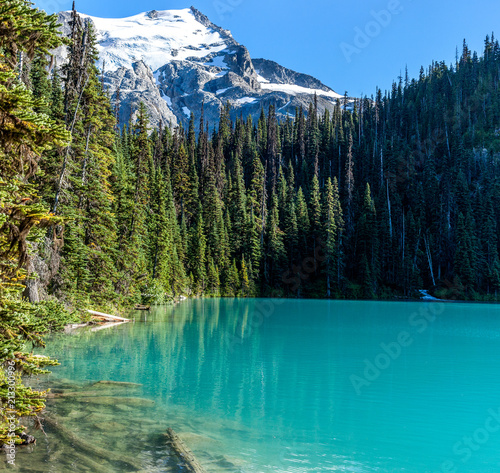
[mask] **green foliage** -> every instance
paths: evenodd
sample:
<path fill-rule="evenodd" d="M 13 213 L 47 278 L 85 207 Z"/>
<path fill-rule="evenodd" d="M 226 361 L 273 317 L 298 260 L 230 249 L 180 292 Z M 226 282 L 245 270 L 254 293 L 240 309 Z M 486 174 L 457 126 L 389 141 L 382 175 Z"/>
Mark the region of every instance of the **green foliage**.
<path fill-rule="evenodd" d="M 24 428 L 18 424 L 20 417 L 34 415 L 43 408 L 43 394 L 25 387 L 20 375 L 46 373 L 45 367 L 57 363 L 49 358 L 35 356 L 25 351 L 25 343 L 30 342 L 36 346 L 43 346 L 43 335 L 54 328 L 60 328 L 69 318 L 59 304 L 48 302 L 38 305 L 33 305 L 21 299 L 20 292 L 24 287 L 25 271 L 30 255 L 30 244 L 39 241 L 43 235 L 43 229 L 61 221 L 48 212 L 38 196 L 35 188 L 29 180 L 36 172 L 40 155 L 56 146 L 63 144 L 69 138 L 63 127 L 52 120 L 45 114 L 46 104 L 43 97 L 35 98 L 32 93 L 18 78 L 16 71 L 18 57 L 24 55 L 31 60 L 36 51 L 46 51 L 62 43 L 56 32 L 55 16 L 49 17 L 44 13 L 31 9 L 29 2 L 8 0 L 0 6 L 0 252 L 0 364 L 2 368 L 0 372 L 0 444 L 7 442 L 9 431 L 14 434 L 13 438 L 16 443 L 21 443 L 19 435 Z M 8 403 L 9 373 L 13 377 L 12 385 L 15 391 L 15 404 Z M 15 420 L 9 423 L 8 414 L 12 414 Z M 39 87 L 44 77 L 39 77 Z M 15 368 L 14 372 L 9 371 L 8 367 Z"/>

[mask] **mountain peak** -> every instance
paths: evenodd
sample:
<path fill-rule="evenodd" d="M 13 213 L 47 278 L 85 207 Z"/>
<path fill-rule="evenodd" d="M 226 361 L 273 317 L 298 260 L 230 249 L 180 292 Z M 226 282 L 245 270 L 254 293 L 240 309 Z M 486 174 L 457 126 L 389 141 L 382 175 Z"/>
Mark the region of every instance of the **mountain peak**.
<path fill-rule="evenodd" d="M 317 95 L 318 110 L 333 109 L 339 95 L 315 78 L 289 70 L 272 61 L 261 59 L 253 61 L 248 50 L 234 39 L 230 32 L 212 23 L 208 17 L 195 8 L 177 10 L 152 10 L 125 18 L 102 18 L 80 14 L 84 20 L 93 23 L 96 34 L 99 57 L 98 66 L 104 70 L 105 83 L 113 96 L 120 89 L 120 123 L 126 123 L 141 101 L 147 106 L 153 127 L 160 122 L 174 124 L 180 122 L 186 124 L 192 111 L 198 121 L 201 113 L 201 103 L 205 104 L 204 112 L 206 121 L 214 124 L 218 121 L 222 107 L 229 101 L 232 106 L 233 117 L 250 115 L 258 117 L 261 109 L 274 105 L 279 118 L 294 115 L 296 107 L 307 108 Z M 71 16 L 70 11 L 59 14 L 63 32 L 68 35 Z M 65 51 L 60 51 L 56 59 L 59 66 L 65 59 Z"/>

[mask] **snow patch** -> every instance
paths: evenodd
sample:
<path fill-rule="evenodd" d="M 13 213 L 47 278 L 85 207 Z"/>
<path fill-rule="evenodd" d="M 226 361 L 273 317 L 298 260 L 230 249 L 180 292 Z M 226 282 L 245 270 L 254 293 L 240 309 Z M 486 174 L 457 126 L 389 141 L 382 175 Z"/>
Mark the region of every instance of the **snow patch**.
<path fill-rule="evenodd" d="M 259 83 L 263 84 L 268 83 L 270 83 L 270 81 L 266 79 L 262 76 L 260 75 L 260 71 L 258 70 L 256 70 L 257 78 Z"/>
<path fill-rule="evenodd" d="M 170 97 L 166 95 L 162 95 L 162 97 L 170 108 L 172 108 L 172 101 Z"/>
<path fill-rule="evenodd" d="M 288 101 L 288 103 L 282 107 L 277 110 L 280 111 L 284 109 L 290 105 L 291 101 L 292 100 Z"/>
<path fill-rule="evenodd" d="M 224 60 L 225 59 L 221 56 L 215 56 L 209 61 L 204 64 L 206 66 L 218 67 L 222 69 L 227 69 L 228 67 Z"/>
<path fill-rule="evenodd" d="M 95 17 L 79 13 L 81 17 L 91 19 L 95 26 L 100 65 L 105 61 L 107 71 L 113 71 L 121 67 L 131 68 L 133 62 L 142 60 L 154 70 L 173 60 L 184 60 L 191 57 L 201 59 L 210 54 L 217 53 L 227 48 L 227 44 L 218 32 L 199 23 L 190 9 L 158 11 L 154 18 L 150 18 L 147 12 L 121 19 Z"/>
<path fill-rule="evenodd" d="M 183 108 L 182 106 L 183 113 L 189 118 L 191 115 L 191 111 L 188 107 L 184 106 Z"/>
<path fill-rule="evenodd" d="M 156 70 L 153 74 L 153 76 L 155 80 L 156 85 L 160 85 L 160 76 L 162 75 L 160 71 L 158 70 Z"/>
<path fill-rule="evenodd" d="M 262 82 L 259 78 L 259 81 L 263 90 L 266 90 L 286 93 L 290 95 L 305 94 L 315 94 L 315 93 L 319 96 L 327 97 L 336 99 L 342 97 L 341 95 L 333 91 L 326 91 L 319 89 L 314 89 L 291 84 L 277 84 L 266 82 Z"/>
<path fill-rule="evenodd" d="M 228 87 L 230 88 L 220 89 L 216 91 L 216 95 L 220 95 L 233 88 L 234 87 Z"/>
<path fill-rule="evenodd" d="M 240 105 L 242 105 L 249 104 L 257 102 L 257 99 L 255 98 L 247 97 L 244 97 L 237 99 L 233 102 Z"/>

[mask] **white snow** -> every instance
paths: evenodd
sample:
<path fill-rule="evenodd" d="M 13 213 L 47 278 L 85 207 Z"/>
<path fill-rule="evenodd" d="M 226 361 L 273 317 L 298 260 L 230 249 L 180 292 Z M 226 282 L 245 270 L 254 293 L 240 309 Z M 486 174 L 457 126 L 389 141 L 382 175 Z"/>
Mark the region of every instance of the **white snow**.
<path fill-rule="evenodd" d="M 172 101 L 170 97 L 166 95 L 163 95 L 162 97 L 166 102 L 167 104 L 171 109 L 172 105 Z"/>
<path fill-rule="evenodd" d="M 266 79 L 258 73 L 261 71 L 256 70 L 257 78 L 259 83 L 263 84 L 264 83 L 269 83 L 270 81 Z"/>
<path fill-rule="evenodd" d="M 214 79 L 219 78 L 225 76 L 228 72 L 228 70 L 223 71 L 216 73 L 209 70 L 206 70 L 203 72 Z M 205 64 L 203 65 L 208 65 L 206 64 Z"/>
<path fill-rule="evenodd" d="M 234 87 L 230 87 L 228 88 L 220 89 L 216 91 L 216 95 L 220 95 L 224 93 L 228 90 L 229 90 Z"/>
<path fill-rule="evenodd" d="M 98 43 L 97 47 L 100 57 L 100 64 L 105 61 L 107 71 L 113 71 L 121 67 L 131 67 L 132 63 L 141 59 L 155 71 L 160 67 L 172 60 L 184 60 L 190 57 L 203 58 L 210 54 L 220 52 L 228 47 L 218 32 L 202 25 L 195 18 L 190 9 L 157 11 L 155 19 L 149 18 L 147 12 L 121 19 L 92 17 L 88 15 L 80 14 L 83 18 L 90 18 L 94 22 Z M 191 49 L 187 46 L 200 49 Z"/>
<path fill-rule="evenodd" d="M 249 104 L 257 102 L 257 99 L 249 97 L 244 97 L 237 99 L 233 102 L 240 105 Z"/>
<path fill-rule="evenodd" d="M 182 109 L 185 115 L 189 118 L 191 114 L 191 110 L 187 107 L 186 106 L 182 107 Z"/>
<path fill-rule="evenodd" d="M 227 69 L 228 67 L 226 63 L 224 61 L 222 56 L 216 56 L 211 59 L 211 60 L 204 64 L 207 66 L 211 66 L 218 67 L 222 69 Z"/>
<path fill-rule="evenodd" d="M 286 93 L 290 95 L 305 94 L 313 94 L 315 93 L 319 96 L 334 98 L 342 98 L 341 95 L 333 91 L 326 91 L 319 89 L 314 89 L 291 84 L 278 84 L 266 82 L 261 82 L 259 78 L 259 81 L 263 90 L 282 92 Z"/>
<path fill-rule="evenodd" d="M 284 109 L 290 105 L 291 101 L 292 100 L 288 101 L 288 103 L 282 107 L 277 110 L 280 111 Z"/>
<path fill-rule="evenodd" d="M 159 85 L 160 83 L 160 74 L 161 76 L 160 70 L 159 72 L 158 70 L 153 73 L 153 77 L 154 77 L 156 85 Z"/>

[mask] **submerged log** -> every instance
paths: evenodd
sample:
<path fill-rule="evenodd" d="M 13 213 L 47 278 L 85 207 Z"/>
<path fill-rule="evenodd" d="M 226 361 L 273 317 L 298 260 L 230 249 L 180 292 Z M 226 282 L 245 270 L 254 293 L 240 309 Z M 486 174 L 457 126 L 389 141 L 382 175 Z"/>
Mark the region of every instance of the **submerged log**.
<path fill-rule="evenodd" d="M 76 435 L 66 427 L 63 424 L 62 420 L 53 414 L 50 416 L 44 416 L 43 423 L 50 426 L 53 431 L 63 440 L 69 443 L 92 458 L 100 458 L 110 462 L 118 462 L 137 471 L 143 469 L 143 465 L 132 458 L 126 457 L 122 454 L 117 454 L 111 451 L 104 449 L 82 439 Z"/>
<path fill-rule="evenodd" d="M 111 315 L 91 310 L 86 311 L 91 314 L 93 318 L 106 321 L 113 321 L 130 322 L 130 319 L 128 319 L 121 317 Z"/>
<path fill-rule="evenodd" d="M 155 405 L 155 401 L 148 399 L 136 397 L 120 397 L 112 395 L 104 396 L 99 391 L 72 391 L 74 392 L 54 393 L 48 393 L 46 398 L 54 398 L 58 399 L 71 398 L 78 402 L 91 404 L 106 405 L 110 406 L 123 405 L 134 407 L 151 407 Z"/>
<path fill-rule="evenodd" d="M 169 428 L 165 436 L 167 439 L 167 444 L 179 459 L 182 464 L 183 470 L 189 473 L 206 473 L 205 469 L 202 466 L 198 461 L 194 455 L 174 431 L 173 429 Z"/>
<path fill-rule="evenodd" d="M 142 384 L 130 382 L 117 381 L 107 380 L 102 380 L 92 384 L 92 386 L 97 387 L 102 387 L 104 386 L 108 388 L 110 387 L 127 388 L 138 388 L 143 386 Z"/>

